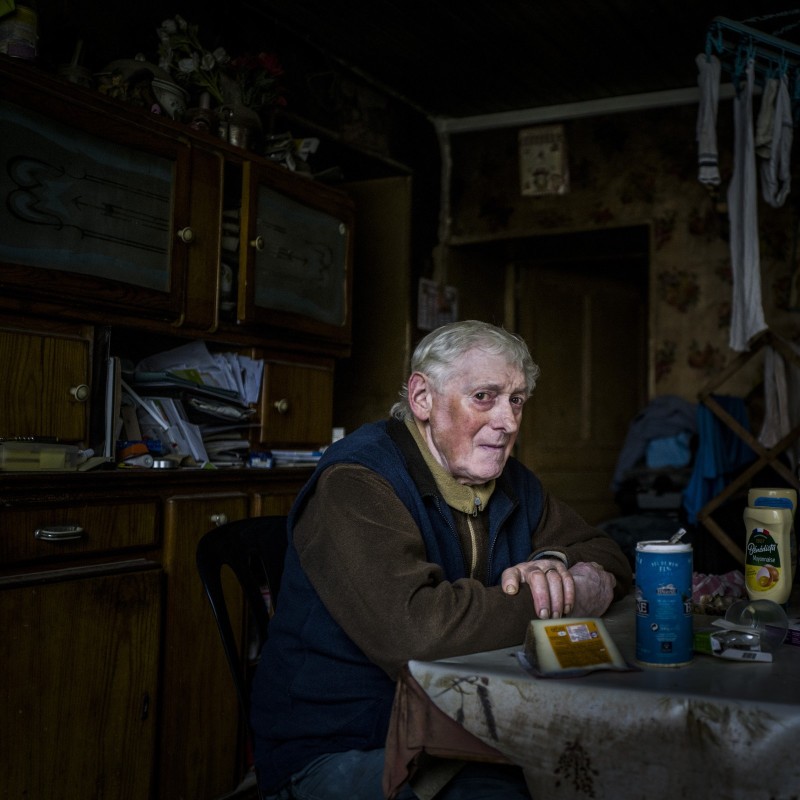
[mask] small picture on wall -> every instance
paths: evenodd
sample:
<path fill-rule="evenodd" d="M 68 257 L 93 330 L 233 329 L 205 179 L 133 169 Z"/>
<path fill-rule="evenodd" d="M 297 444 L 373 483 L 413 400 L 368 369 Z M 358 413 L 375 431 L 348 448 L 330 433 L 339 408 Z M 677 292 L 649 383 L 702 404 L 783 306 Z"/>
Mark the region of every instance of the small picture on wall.
<path fill-rule="evenodd" d="M 417 327 L 421 330 L 433 330 L 439 326 L 458 320 L 458 292 L 455 287 L 445 285 L 430 279 L 420 278 L 418 288 L 418 318 Z"/>
<path fill-rule="evenodd" d="M 521 195 L 532 196 L 566 194 L 569 190 L 569 178 L 564 127 L 560 124 L 521 129 L 518 134 Z"/>

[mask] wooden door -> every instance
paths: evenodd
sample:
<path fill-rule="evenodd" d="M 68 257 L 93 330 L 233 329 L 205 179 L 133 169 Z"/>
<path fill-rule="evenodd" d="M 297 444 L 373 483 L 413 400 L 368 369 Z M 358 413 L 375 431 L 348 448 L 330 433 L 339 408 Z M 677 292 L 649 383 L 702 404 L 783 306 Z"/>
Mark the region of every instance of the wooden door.
<path fill-rule="evenodd" d="M 3 677 L 0 693 L 0 762 L 3 766 L 2 797 L 13 798 L 49 798 L 53 800 L 80 798 L 112 798 L 138 800 L 151 796 L 154 771 L 158 690 L 158 663 L 161 611 L 161 571 L 155 568 L 119 574 L 87 574 L 87 569 L 62 570 L 0 581 L 0 612 L 3 634 L 0 638 L 0 673 Z M 114 567 L 94 567 L 95 573 Z"/>
<path fill-rule="evenodd" d="M 332 361 L 317 364 L 279 361 L 268 359 L 264 365 L 260 411 L 261 425 L 259 433 L 261 444 L 265 447 L 318 448 L 330 443 L 332 427 L 333 384 L 334 380 Z"/>
<path fill-rule="evenodd" d="M 164 566 L 167 573 L 167 599 L 163 682 L 160 796 L 164 800 L 211 800 L 231 791 L 241 778 L 241 723 L 237 697 L 218 631 L 196 567 L 196 547 L 201 536 L 216 525 L 244 518 L 248 512 L 248 497 L 242 493 L 173 496 L 166 503 L 164 550 Z M 241 619 L 240 634 L 244 624 L 244 612 L 240 592 L 232 573 L 226 570 L 226 591 L 232 620 Z"/>
<path fill-rule="evenodd" d="M 619 514 L 610 486 L 616 461 L 631 420 L 646 402 L 646 303 L 643 283 L 615 277 L 612 268 L 541 267 L 518 264 L 518 326 L 543 374 L 526 408 L 525 417 L 518 443 L 519 457 L 538 474 L 547 488 L 594 524 Z"/>
<path fill-rule="evenodd" d="M 87 437 L 88 403 L 90 376 L 90 343 L 87 338 L 76 336 L 5 330 L 0 330 L 0 370 L 5 378 L 4 399 L 0 413 L 0 437 L 53 437 L 63 442 L 85 442 Z"/>

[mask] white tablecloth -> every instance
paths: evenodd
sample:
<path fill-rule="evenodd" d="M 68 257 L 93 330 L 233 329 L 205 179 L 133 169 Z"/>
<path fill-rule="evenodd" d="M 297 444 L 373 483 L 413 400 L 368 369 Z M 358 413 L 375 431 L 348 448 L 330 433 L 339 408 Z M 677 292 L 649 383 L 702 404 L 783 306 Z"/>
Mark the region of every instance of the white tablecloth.
<path fill-rule="evenodd" d="M 534 678 L 519 665 L 515 648 L 433 662 L 410 661 L 409 672 L 437 707 L 475 736 L 524 768 L 534 800 L 593 798 L 597 800 L 670 800 L 702 797 L 795 800 L 800 796 L 800 646 L 782 645 L 772 663 L 741 663 L 698 654 L 691 665 L 678 668 L 649 667 L 635 672 L 597 672 L 578 678 Z M 632 662 L 635 655 L 635 617 L 632 597 L 615 605 L 605 617 L 607 628 L 625 658 Z"/>

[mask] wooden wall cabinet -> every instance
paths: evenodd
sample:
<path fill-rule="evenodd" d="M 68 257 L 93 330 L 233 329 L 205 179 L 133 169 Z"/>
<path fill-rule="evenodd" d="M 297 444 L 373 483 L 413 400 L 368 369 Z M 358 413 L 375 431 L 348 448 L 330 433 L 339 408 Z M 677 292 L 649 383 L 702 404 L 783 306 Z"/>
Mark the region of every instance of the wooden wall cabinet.
<path fill-rule="evenodd" d="M 211 349 L 240 349 L 266 361 L 253 446 L 315 448 L 331 440 L 334 364 L 350 349 L 353 207 L 347 196 L 175 122 L 113 101 L 0 55 L 0 365 L 6 381 L 0 416 L 0 437 L 49 437 L 84 447 L 95 444 L 104 413 L 103 354 L 139 358 L 201 337 Z M 196 542 L 213 525 L 251 515 L 285 514 L 310 472 L 309 468 L 274 470 L 98 470 L 90 472 L 0 472 L 0 675 L 0 760 L 7 768 L 7 797 L 52 798 L 96 797 L 213 800 L 233 790 L 244 771 L 244 725 L 214 620 L 195 567 Z M 220 259 L 223 211 L 232 195 L 242 210 L 242 241 L 233 314 L 223 314 Z M 329 282 L 293 304 L 289 291 L 295 278 L 301 291 L 312 274 Z M 298 246 L 310 230 L 317 239 L 301 253 Z M 288 273 L 274 273 L 280 259 L 292 266 Z M 277 243 L 269 225 L 277 219 L 281 230 Z M 317 260 L 297 271 L 298 257 Z M 262 236 L 266 250 L 249 245 Z M 277 295 L 269 281 L 282 281 Z"/>

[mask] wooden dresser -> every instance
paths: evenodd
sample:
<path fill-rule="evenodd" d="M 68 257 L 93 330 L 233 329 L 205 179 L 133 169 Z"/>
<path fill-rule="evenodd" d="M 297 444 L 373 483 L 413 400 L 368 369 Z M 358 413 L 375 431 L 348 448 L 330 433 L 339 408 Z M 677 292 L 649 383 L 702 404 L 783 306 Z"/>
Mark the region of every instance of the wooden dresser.
<path fill-rule="evenodd" d="M 330 441 L 335 363 L 350 352 L 353 207 L 348 196 L 181 124 L 75 86 L 4 57 L 0 61 L 0 194 L 0 369 L 5 379 L 0 417 L 0 437 L 47 437 L 85 449 L 101 444 L 105 398 L 102 367 L 109 355 L 131 361 L 200 339 L 211 350 L 234 350 L 264 361 L 264 376 L 249 443 L 254 449 L 318 447 Z M 2 798 L 152 798 L 210 800 L 231 791 L 243 775 L 246 756 L 236 697 L 214 623 L 194 565 L 198 537 L 215 525 L 257 514 L 286 514 L 309 469 L 168 470 L 101 468 L 90 471 L 0 471 L 0 674 L 0 759 L 7 774 L 0 788 Z"/>

